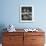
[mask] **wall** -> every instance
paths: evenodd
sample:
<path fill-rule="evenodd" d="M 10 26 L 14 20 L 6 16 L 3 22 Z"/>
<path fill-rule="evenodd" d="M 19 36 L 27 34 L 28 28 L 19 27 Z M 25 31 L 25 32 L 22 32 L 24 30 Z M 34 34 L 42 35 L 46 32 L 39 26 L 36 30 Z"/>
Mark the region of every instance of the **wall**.
<path fill-rule="evenodd" d="M 1 0 L 1 9 L 0 22 L 0 26 L 2 24 L 6 26 L 10 24 L 12 24 L 17 28 L 25 28 L 34 27 L 38 27 L 39 25 L 46 28 L 46 20 L 45 22 L 46 18 L 46 12 L 45 14 L 46 10 L 46 4 L 45 6 L 46 2 L 45 0 Z M 34 6 L 34 10 L 35 22 L 27 23 L 21 23 L 19 20 L 20 13 L 19 15 L 20 11 L 19 13 L 20 7 L 20 5 L 23 5 L 21 4 L 32 5 Z"/>

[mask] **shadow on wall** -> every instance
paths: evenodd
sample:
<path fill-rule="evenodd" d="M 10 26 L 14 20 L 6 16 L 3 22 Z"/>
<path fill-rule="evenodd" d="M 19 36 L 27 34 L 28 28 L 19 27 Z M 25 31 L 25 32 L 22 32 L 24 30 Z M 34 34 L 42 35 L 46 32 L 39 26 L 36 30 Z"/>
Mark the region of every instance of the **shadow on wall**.
<path fill-rule="evenodd" d="M 2 36 L 4 35 L 1 33 L 6 31 L 5 29 L 5 31 L 2 29 L 6 28 L 4 24 L 0 24 L 0 43 L 2 43 Z"/>

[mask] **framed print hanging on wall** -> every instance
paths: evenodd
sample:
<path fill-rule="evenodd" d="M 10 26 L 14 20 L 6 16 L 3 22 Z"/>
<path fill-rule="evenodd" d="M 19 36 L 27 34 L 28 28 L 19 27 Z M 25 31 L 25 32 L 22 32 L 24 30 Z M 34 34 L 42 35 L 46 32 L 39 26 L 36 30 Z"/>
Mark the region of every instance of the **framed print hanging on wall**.
<path fill-rule="evenodd" d="M 34 7 L 31 5 L 21 5 L 20 8 L 20 22 L 33 22 L 34 20 Z"/>

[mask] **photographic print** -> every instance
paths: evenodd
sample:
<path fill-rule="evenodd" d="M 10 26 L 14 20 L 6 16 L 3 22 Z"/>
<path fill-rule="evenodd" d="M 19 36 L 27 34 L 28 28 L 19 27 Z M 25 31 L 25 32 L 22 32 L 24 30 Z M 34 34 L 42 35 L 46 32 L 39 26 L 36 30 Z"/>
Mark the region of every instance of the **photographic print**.
<path fill-rule="evenodd" d="M 20 22 L 32 22 L 34 17 L 34 10 L 32 5 L 21 5 L 20 8 Z"/>

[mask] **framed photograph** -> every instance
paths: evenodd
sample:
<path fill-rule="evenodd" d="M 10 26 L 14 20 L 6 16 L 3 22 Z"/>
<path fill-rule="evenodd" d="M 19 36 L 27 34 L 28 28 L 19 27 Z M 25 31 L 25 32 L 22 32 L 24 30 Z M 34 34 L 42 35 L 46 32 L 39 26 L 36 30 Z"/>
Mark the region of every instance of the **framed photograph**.
<path fill-rule="evenodd" d="M 31 5 L 21 5 L 20 8 L 20 22 L 33 22 L 34 20 L 34 7 Z"/>

